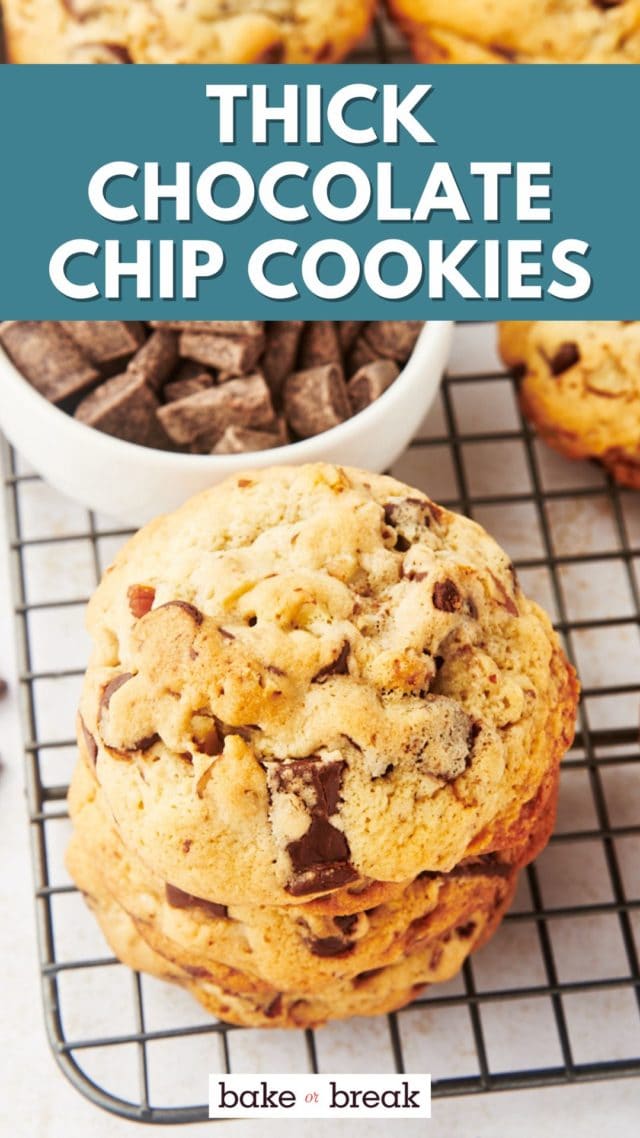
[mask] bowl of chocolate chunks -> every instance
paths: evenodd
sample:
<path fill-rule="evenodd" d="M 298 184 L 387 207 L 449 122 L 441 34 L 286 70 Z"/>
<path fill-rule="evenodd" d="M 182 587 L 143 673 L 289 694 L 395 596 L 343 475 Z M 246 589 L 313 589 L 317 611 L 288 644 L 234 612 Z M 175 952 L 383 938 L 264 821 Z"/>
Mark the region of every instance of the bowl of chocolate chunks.
<path fill-rule="evenodd" d="M 452 326 L 447 322 L 383 321 L 378 322 L 280 321 L 246 321 L 179 322 L 55 321 L 0 323 L 0 427 L 32 466 L 56 488 L 94 510 L 135 527 L 174 508 L 191 495 L 236 472 L 267 465 L 327 461 L 380 470 L 387 469 L 414 436 L 435 395 L 449 354 Z"/>

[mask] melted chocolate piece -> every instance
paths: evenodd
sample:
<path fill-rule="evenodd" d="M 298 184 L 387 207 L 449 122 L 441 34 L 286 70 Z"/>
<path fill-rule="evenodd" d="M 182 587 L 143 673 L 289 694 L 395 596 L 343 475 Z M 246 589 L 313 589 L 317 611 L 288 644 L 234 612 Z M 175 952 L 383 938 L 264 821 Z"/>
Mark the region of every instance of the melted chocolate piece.
<path fill-rule="evenodd" d="M 197 907 L 201 909 L 211 917 L 219 919 L 228 917 L 228 908 L 224 905 L 203 899 L 186 892 L 173 885 L 165 883 L 165 892 L 167 903 L 175 908 L 186 909 Z"/>
<path fill-rule="evenodd" d="M 580 353 L 577 344 L 573 342 L 566 342 L 561 344 L 552 357 L 548 361 L 549 367 L 553 376 L 559 376 L 580 361 Z"/>
<path fill-rule="evenodd" d="M 133 744 L 131 748 L 127 748 L 127 750 L 144 752 L 148 750 L 156 743 L 160 740 L 160 735 L 156 733 L 151 734 L 151 735 L 144 737 Z"/>
<path fill-rule="evenodd" d="M 436 584 L 434 588 L 432 597 L 434 605 L 436 609 L 450 613 L 456 612 L 461 608 L 462 602 L 461 596 L 455 584 L 448 577 L 445 580 Z"/>
<path fill-rule="evenodd" d="M 353 931 L 358 922 L 358 914 L 349 914 L 347 915 L 334 917 L 334 923 L 341 931 L 347 935 Z"/>
<path fill-rule="evenodd" d="M 382 974 L 385 968 L 380 967 L 361 972 L 354 977 L 352 983 L 355 988 L 359 987 L 365 984 L 370 980 Z"/>
<path fill-rule="evenodd" d="M 456 927 L 455 931 L 457 936 L 462 939 L 468 939 L 472 936 L 476 929 L 476 924 L 474 921 L 470 921 L 465 924 Z"/>
<path fill-rule="evenodd" d="M 202 623 L 204 618 L 203 613 L 190 603 L 177 599 L 165 603 L 159 607 L 156 612 L 169 607 L 178 607 L 187 613 L 194 621 L 196 625 L 200 626 Z"/>
<path fill-rule="evenodd" d="M 99 716 L 109 708 L 110 700 L 117 690 L 133 677 L 133 673 L 122 673 L 114 678 L 106 684 L 102 692 L 99 705 Z"/>
<path fill-rule="evenodd" d="M 95 770 L 97 760 L 98 750 L 96 741 L 93 735 L 89 731 L 82 716 L 80 714 L 80 722 L 86 747 L 90 761 Z"/>
<path fill-rule="evenodd" d="M 267 1006 L 264 1010 L 264 1013 L 267 1018 L 274 1018 L 280 1015 L 282 1011 L 283 998 L 282 993 L 278 993 L 274 998 Z"/>
<path fill-rule="evenodd" d="M 343 833 L 336 828 L 325 818 L 318 816 L 312 818 L 311 824 L 305 834 L 300 838 L 288 844 L 287 849 L 296 872 L 303 872 L 316 866 L 336 862 L 347 861 L 350 854 L 348 843 Z"/>
<path fill-rule="evenodd" d="M 329 892 L 340 888 L 357 879 L 358 875 L 354 868 L 346 862 L 339 862 L 313 866 L 305 870 L 295 879 L 287 884 L 285 888 L 290 895 L 298 897 L 314 893 Z"/>
<path fill-rule="evenodd" d="M 316 956 L 324 958 L 348 955 L 354 947 L 353 942 L 346 941 L 339 937 L 327 937 L 323 938 L 314 938 L 308 941 L 308 946 L 311 953 Z"/>
<path fill-rule="evenodd" d="M 333 675 L 345 675 L 349 673 L 348 662 L 350 651 L 350 646 L 349 641 L 345 640 L 337 657 L 327 665 L 319 670 L 312 678 L 312 682 L 322 683 L 327 678 Z"/>

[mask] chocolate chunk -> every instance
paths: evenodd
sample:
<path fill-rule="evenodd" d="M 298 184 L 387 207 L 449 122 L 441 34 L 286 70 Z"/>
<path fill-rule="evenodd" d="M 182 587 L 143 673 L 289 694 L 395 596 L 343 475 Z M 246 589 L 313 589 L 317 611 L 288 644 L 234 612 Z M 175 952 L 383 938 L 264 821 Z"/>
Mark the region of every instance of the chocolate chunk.
<path fill-rule="evenodd" d="M 294 373 L 286 380 L 284 388 L 284 406 L 286 416 L 293 430 L 300 436 L 304 438 L 312 437 L 336 426 L 351 416 L 351 411 L 341 366 L 334 364 L 327 365 L 309 370 Z"/>
<path fill-rule="evenodd" d="M 189 615 L 194 620 L 195 624 L 199 626 L 203 623 L 204 617 L 202 612 L 193 605 L 183 600 L 176 599 L 171 601 L 166 602 L 155 610 L 157 612 L 170 607 L 177 607 Z"/>
<path fill-rule="evenodd" d="M 298 362 L 299 370 L 309 370 L 326 364 L 337 363 L 341 365 L 342 357 L 336 324 L 329 321 L 311 321 L 305 326 L 300 345 Z"/>
<path fill-rule="evenodd" d="M 102 384 L 79 404 L 75 412 L 75 419 L 107 434 L 138 445 L 155 448 L 166 448 L 170 445 L 168 437 L 157 419 L 158 402 L 140 375 L 123 373 Z"/>
<path fill-rule="evenodd" d="M 501 44 L 492 41 L 488 46 L 489 50 L 500 56 L 503 59 L 508 62 L 515 62 L 517 58 L 517 54 L 516 51 Z"/>
<path fill-rule="evenodd" d="M 315 816 L 306 832 L 301 838 L 289 843 L 287 847 L 294 869 L 299 873 L 325 863 L 347 862 L 350 854 L 348 843 L 343 833 L 331 824 L 326 818 Z"/>
<path fill-rule="evenodd" d="M 613 8 L 620 6 L 626 0 L 592 0 L 596 7 L 604 11 Z"/>
<path fill-rule="evenodd" d="M 81 714 L 79 718 L 85 744 L 90 761 L 94 769 L 97 761 L 98 749 L 94 736 L 90 733 Z"/>
<path fill-rule="evenodd" d="M 226 336 L 253 336 L 264 333 L 264 322 L 254 320 L 222 321 L 186 321 L 149 321 L 150 325 L 155 328 L 161 328 L 179 332 L 211 333 Z"/>
<path fill-rule="evenodd" d="M 338 325 L 338 338 L 341 350 L 344 354 L 351 348 L 358 336 L 361 330 L 364 326 L 364 322 L 360 321 L 341 321 Z"/>
<path fill-rule="evenodd" d="M 201 370 L 198 376 L 169 382 L 163 389 L 163 398 L 166 403 L 170 403 L 187 398 L 213 386 L 214 380 L 211 374 L 203 370 Z"/>
<path fill-rule="evenodd" d="M 158 392 L 162 387 L 175 368 L 178 360 L 178 340 L 175 334 L 163 329 L 158 329 L 152 333 L 146 341 L 129 362 L 127 371 L 141 377 L 154 392 Z"/>
<path fill-rule="evenodd" d="M 76 343 L 87 359 L 101 369 L 107 368 L 111 365 L 120 365 L 130 358 L 144 342 L 145 338 L 144 326 L 140 322 L 106 321 L 61 321 L 61 327 Z"/>
<path fill-rule="evenodd" d="M 352 377 L 359 370 L 370 363 L 375 362 L 379 357 L 373 348 L 367 341 L 361 333 L 356 339 L 346 356 L 346 365 L 345 370 L 348 377 Z"/>
<path fill-rule="evenodd" d="M 422 321 L 381 321 L 368 323 L 364 330 L 363 337 L 376 355 L 390 358 L 405 363 L 413 350 L 424 325 Z"/>
<path fill-rule="evenodd" d="M 346 862 L 318 864 L 304 868 L 294 879 L 286 884 L 285 889 L 292 896 L 299 897 L 314 894 L 334 891 L 356 880 L 358 875 L 353 866 Z"/>
<path fill-rule="evenodd" d="M 160 735 L 157 733 L 153 733 L 138 740 L 130 747 L 125 748 L 126 751 L 135 752 L 139 751 L 144 752 L 148 750 L 160 740 Z"/>
<path fill-rule="evenodd" d="M 397 377 L 399 373 L 399 368 L 394 360 L 382 359 L 366 365 L 360 369 L 348 382 L 347 388 L 351 409 L 354 414 L 362 410 L 380 397 Z"/>
<path fill-rule="evenodd" d="M 204 899 L 188 893 L 169 883 L 165 883 L 165 892 L 167 903 L 174 908 L 185 909 L 196 907 L 203 909 L 211 918 L 228 918 L 227 906 Z"/>
<path fill-rule="evenodd" d="M 180 334 L 179 343 L 180 355 L 226 373 L 231 377 L 246 374 L 252 370 L 258 362 L 264 346 L 264 333 L 261 327 L 259 330 L 239 336 L 224 335 L 215 333 L 184 331 Z"/>
<path fill-rule="evenodd" d="M 334 923 L 343 933 L 347 935 L 352 932 L 357 925 L 358 921 L 358 914 L 350 914 L 346 915 L 333 917 Z"/>
<path fill-rule="evenodd" d="M 282 435 L 270 432 L 253 430 L 235 425 L 231 425 L 226 429 L 211 453 L 218 454 L 230 454 L 260 451 L 284 445 L 287 440 Z"/>
<path fill-rule="evenodd" d="M 314 955 L 323 958 L 348 955 L 353 949 L 353 942 L 346 941 L 339 937 L 325 937 L 323 938 L 311 938 L 307 942 L 310 952 Z"/>
<path fill-rule="evenodd" d="M 32 322 L 8 321 L 0 324 L 0 342 L 18 369 L 41 394 L 54 403 L 60 403 L 69 398 L 84 393 L 100 379 L 99 374 L 75 342 L 63 330 L 59 324 L 50 321 Z"/>
<path fill-rule="evenodd" d="M 355 988 L 365 985 L 369 981 L 379 976 L 384 972 L 384 968 L 380 967 L 377 968 L 366 970 L 356 975 L 351 982 Z"/>
<path fill-rule="evenodd" d="M 210 757 L 221 754 L 224 746 L 222 732 L 219 727 L 215 717 L 208 709 L 201 709 L 192 715 L 191 724 L 192 738 L 199 751 Z"/>
<path fill-rule="evenodd" d="M 264 1009 L 264 1015 L 270 1019 L 277 1017 L 281 1014 L 282 1010 L 283 998 L 282 993 L 278 993 Z"/>
<path fill-rule="evenodd" d="M 432 597 L 434 606 L 438 610 L 450 613 L 459 611 L 462 605 L 462 598 L 455 584 L 448 577 L 445 580 L 437 583 L 434 588 Z"/>
<path fill-rule="evenodd" d="M 274 398 L 278 397 L 286 377 L 294 371 L 301 336 L 304 325 L 304 321 L 273 321 L 266 325 L 266 341 L 261 361 L 261 368 Z"/>
<path fill-rule="evenodd" d="M 349 673 L 348 662 L 350 651 L 350 646 L 349 642 L 345 640 L 336 658 L 327 665 L 319 670 L 312 678 L 312 682 L 317 682 L 321 683 L 330 676 L 335 675 L 344 675 Z"/>
<path fill-rule="evenodd" d="M 102 713 L 108 710 L 111 698 L 120 687 L 133 678 L 133 673 L 122 673 L 114 678 L 106 684 L 102 691 L 99 706 L 99 717 L 101 717 Z"/>
<path fill-rule="evenodd" d="M 476 929 L 476 923 L 472 920 L 462 925 L 456 927 L 455 932 L 458 937 L 462 939 L 468 939 L 472 936 Z"/>
<path fill-rule="evenodd" d="M 308 797 L 307 788 L 313 789 L 315 804 L 312 808 L 312 813 L 327 817 L 335 813 L 338 807 L 342 777 L 346 764 L 343 760 L 324 761 L 314 755 L 307 758 L 269 764 L 269 770 L 275 791 L 286 793 L 296 793 L 298 788 L 306 803 Z"/>
<path fill-rule="evenodd" d="M 580 361 L 580 354 L 577 344 L 573 342 L 562 343 L 548 362 L 552 375 L 557 376 L 562 374 Z"/>
<path fill-rule="evenodd" d="M 242 427 L 267 428 L 273 424 L 274 416 L 270 393 L 263 376 L 258 373 L 244 378 L 231 380 L 220 387 L 215 387 L 166 405 L 158 410 L 158 416 L 168 435 L 177 443 L 191 446 L 204 451 L 212 449 L 228 426 L 237 425 Z"/>
<path fill-rule="evenodd" d="M 155 588 L 144 585 L 136 584 L 129 587 L 127 591 L 127 596 L 130 610 L 132 615 L 137 619 L 141 618 L 151 610 L 155 599 Z"/>

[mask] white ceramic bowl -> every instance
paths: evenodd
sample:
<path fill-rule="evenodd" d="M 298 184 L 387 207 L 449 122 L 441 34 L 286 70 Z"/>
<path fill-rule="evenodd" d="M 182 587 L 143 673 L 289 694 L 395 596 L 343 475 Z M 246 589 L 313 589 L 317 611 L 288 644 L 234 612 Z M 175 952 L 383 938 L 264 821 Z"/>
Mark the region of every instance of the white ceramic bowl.
<path fill-rule="evenodd" d="M 327 461 L 379 471 L 387 469 L 404 450 L 434 399 L 449 354 L 453 325 L 448 322 L 427 322 L 424 327 L 412 355 L 396 380 L 378 400 L 346 422 L 317 436 L 281 447 L 253 453 L 197 456 L 149 449 L 108 436 L 73 419 L 43 398 L 16 369 L 4 351 L 0 350 L 0 426 L 10 441 L 48 482 L 65 494 L 88 507 L 128 525 L 139 526 L 159 514 L 173 510 L 193 494 L 240 470 L 279 464 Z"/>

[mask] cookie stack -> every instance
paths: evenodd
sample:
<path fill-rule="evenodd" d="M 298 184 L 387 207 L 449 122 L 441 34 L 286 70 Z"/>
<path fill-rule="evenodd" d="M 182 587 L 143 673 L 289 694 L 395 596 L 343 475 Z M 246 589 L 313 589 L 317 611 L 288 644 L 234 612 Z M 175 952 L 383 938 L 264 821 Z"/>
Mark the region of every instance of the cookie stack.
<path fill-rule="evenodd" d="M 572 736 L 578 685 L 544 613 L 522 595 L 508 558 L 481 528 L 393 479 L 326 465 L 273 468 L 232 478 L 143 529 L 123 550 L 90 603 L 88 622 L 94 645 L 78 716 L 80 757 L 69 797 L 74 830 L 67 863 L 118 956 L 131 966 L 181 983 L 218 1017 L 243 1025 L 314 1026 L 332 1018 L 387 1011 L 405 1004 L 426 984 L 450 978 L 496 927 L 513 894 L 518 870 L 542 848 L 553 825 L 559 762 Z"/>

